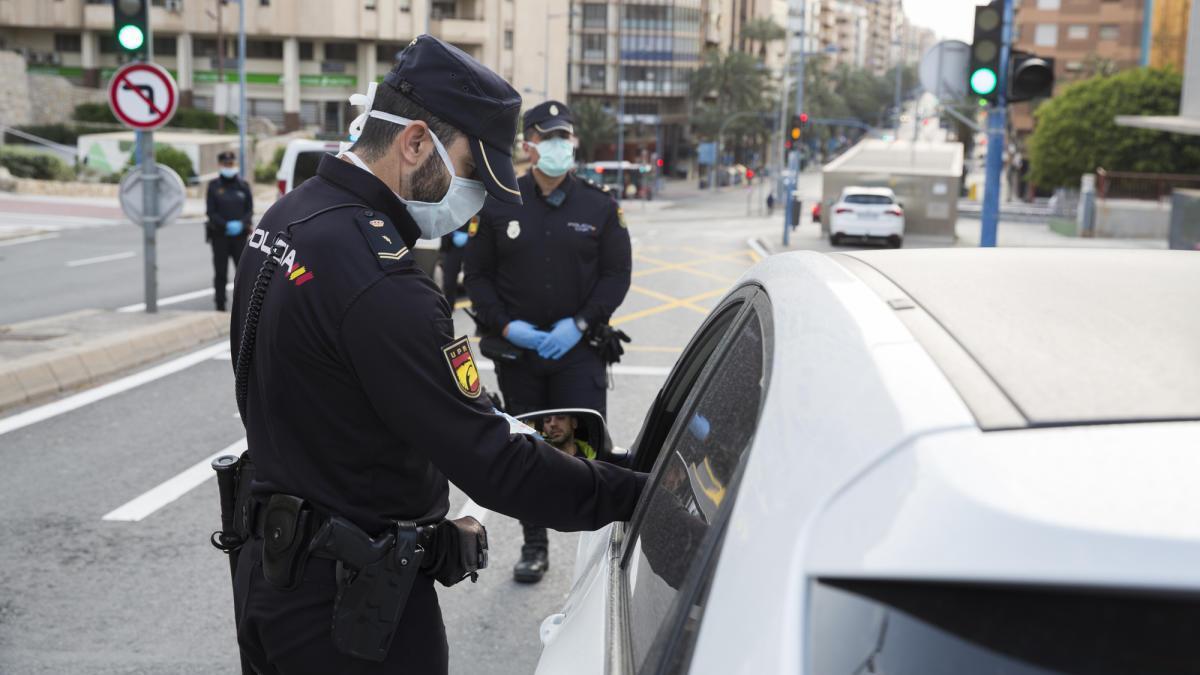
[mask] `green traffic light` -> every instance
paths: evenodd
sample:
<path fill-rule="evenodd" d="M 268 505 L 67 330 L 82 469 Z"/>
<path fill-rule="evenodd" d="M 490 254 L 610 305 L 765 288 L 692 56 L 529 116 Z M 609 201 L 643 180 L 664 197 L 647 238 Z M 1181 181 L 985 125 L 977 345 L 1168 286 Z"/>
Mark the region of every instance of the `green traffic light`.
<path fill-rule="evenodd" d="M 977 94 L 984 96 L 991 94 L 996 89 L 998 81 L 996 73 L 991 68 L 979 68 L 970 76 L 970 88 Z"/>
<path fill-rule="evenodd" d="M 122 48 L 128 51 L 132 51 L 140 49 L 145 44 L 145 36 L 143 31 L 140 27 L 131 24 L 123 26 L 118 32 L 117 38 Z"/>

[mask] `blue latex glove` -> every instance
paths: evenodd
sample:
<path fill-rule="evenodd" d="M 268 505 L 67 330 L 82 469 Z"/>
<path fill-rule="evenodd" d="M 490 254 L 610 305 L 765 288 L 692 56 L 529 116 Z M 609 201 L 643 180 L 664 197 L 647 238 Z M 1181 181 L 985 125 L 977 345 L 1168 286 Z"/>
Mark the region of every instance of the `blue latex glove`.
<path fill-rule="evenodd" d="M 546 332 L 538 330 L 531 324 L 525 321 L 515 320 L 508 324 L 504 332 L 504 337 L 513 344 L 524 349 L 539 350 L 550 335 Z"/>
<path fill-rule="evenodd" d="M 469 236 L 468 232 L 456 231 L 452 235 L 452 241 L 455 247 L 462 248 L 469 242 Z"/>
<path fill-rule="evenodd" d="M 548 337 L 538 349 L 538 353 L 542 358 L 554 360 L 559 359 L 574 347 L 581 340 L 582 334 L 575 324 L 573 316 L 559 320 L 555 323 Z"/>
<path fill-rule="evenodd" d="M 243 223 L 239 220 L 228 220 L 225 227 L 226 235 L 231 237 L 240 235 L 243 230 Z"/>

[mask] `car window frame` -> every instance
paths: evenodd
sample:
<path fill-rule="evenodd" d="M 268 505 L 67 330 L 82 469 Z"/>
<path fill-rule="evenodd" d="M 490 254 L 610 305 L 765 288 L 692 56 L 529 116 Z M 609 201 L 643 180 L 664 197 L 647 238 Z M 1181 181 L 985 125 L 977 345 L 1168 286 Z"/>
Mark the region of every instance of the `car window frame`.
<path fill-rule="evenodd" d="M 701 592 L 706 595 L 711 586 L 704 586 L 715 575 L 726 530 L 739 493 L 743 474 L 758 431 L 748 439 L 728 487 L 728 507 L 723 504 L 700 546 L 680 588 L 676 593 L 672 608 L 659 625 L 641 672 L 656 672 L 675 655 L 689 611 Z M 756 430 L 761 418 L 770 384 L 774 346 L 774 327 L 769 297 L 763 288 L 755 285 L 749 297 L 744 299 L 733 320 L 721 336 L 719 344 L 706 361 L 680 408 L 680 412 L 685 413 L 694 409 L 732 345 L 748 322 L 757 318 L 763 342 L 762 391 L 754 424 Z M 617 587 L 609 597 L 615 596 L 622 610 L 616 618 L 620 624 L 605 632 L 613 639 L 612 648 L 618 651 L 627 672 L 635 672 L 630 613 L 633 598 L 630 592 L 629 570 L 635 544 L 638 540 L 650 498 L 661 477 L 667 454 L 660 453 L 632 518 L 622 530 L 619 555 L 612 563 L 617 569 Z M 678 422 L 685 414 L 677 417 L 662 446 L 669 448 L 685 428 Z M 693 641 L 682 665 L 686 668 L 696 645 Z"/>
<path fill-rule="evenodd" d="M 665 382 L 656 395 L 631 448 L 631 469 L 650 473 L 657 464 L 658 454 L 653 455 L 653 461 L 648 460 L 643 448 L 647 440 L 646 435 L 653 425 L 656 429 L 661 421 L 665 406 L 678 398 L 677 393 L 682 389 L 692 390 L 705 375 L 705 370 L 725 346 L 724 339 L 738 325 L 745 311 L 761 288 L 756 284 L 746 284 L 732 291 L 707 317 L 683 351 L 681 357 L 672 369 Z M 716 323 L 723 321 L 728 312 L 734 309 L 733 305 L 737 305 L 734 315 L 719 337 L 712 334 Z M 718 338 L 716 344 L 705 360 L 700 361 L 697 355 L 714 337 Z M 671 426 L 664 431 L 663 441 L 657 451 L 661 449 L 675 424 L 673 420 Z M 688 403 L 686 395 L 679 399 L 679 410 L 683 409 Z"/>

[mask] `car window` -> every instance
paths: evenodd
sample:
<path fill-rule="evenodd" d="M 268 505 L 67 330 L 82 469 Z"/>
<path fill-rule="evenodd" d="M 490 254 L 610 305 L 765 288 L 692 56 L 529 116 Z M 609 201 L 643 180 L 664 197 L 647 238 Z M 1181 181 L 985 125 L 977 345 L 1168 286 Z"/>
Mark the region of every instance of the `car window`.
<path fill-rule="evenodd" d="M 889 205 L 895 202 L 892 197 L 884 195 L 862 194 L 849 194 L 843 199 L 844 203 L 854 204 L 875 205 Z"/>
<path fill-rule="evenodd" d="M 318 165 L 325 153 L 322 149 L 321 151 L 313 151 L 301 152 L 297 154 L 295 166 L 293 172 L 293 178 L 292 189 L 294 189 L 310 178 L 316 175 Z"/>
<path fill-rule="evenodd" d="M 677 420 L 657 465 L 643 513 L 633 526 L 631 537 L 638 545 L 630 549 L 626 562 L 630 590 L 628 635 L 635 668 L 660 659 L 676 626 L 665 619 L 676 611 L 681 601 L 689 605 L 678 609 L 698 618 L 707 593 L 686 592 L 710 561 L 702 552 L 711 548 L 721 529 L 712 527 L 731 506 L 735 475 L 753 436 L 764 391 L 765 344 L 762 325 L 752 310 L 737 327 L 733 337 Z"/>
<path fill-rule="evenodd" d="M 743 291 L 734 293 L 706 321 L 684 351 L 667 382 L 660 390 L 646 417 L 638 438 L 632 446 L 633 468 L 640 471 L 648 471 L 654 466 L 661 448 L 675 422 L 680 408 L 693 388 L 698 377 L 745 304 L 746 298 L 753 293 L 754 287 L 747 287 Z"/>

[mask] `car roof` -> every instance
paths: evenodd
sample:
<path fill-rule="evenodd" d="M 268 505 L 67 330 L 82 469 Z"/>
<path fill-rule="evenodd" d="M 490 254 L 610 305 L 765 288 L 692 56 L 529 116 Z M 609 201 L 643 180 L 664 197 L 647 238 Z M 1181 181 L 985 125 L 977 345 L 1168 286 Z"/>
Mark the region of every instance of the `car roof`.
<path fill-rule="evenodd" d="M 1049 249 L 928 249 L 834 255 L 894 307 L 909 307 L 911 315 L 899 314 L 955 386 L 984 429 L 1200 419 L 1200 256 L 1182 251 Z"/>
<path fill-rule="evenodd" d="M 891 188 L 869 187 L 859 187 L 851 186 L 843 189 L 841 195 L 844 196 L 851 194 L 873 195 L 894 197 L 895 193 Z"/>

